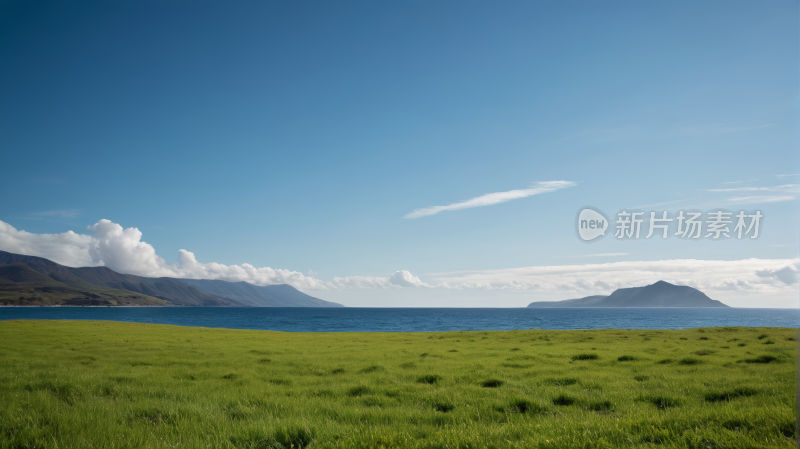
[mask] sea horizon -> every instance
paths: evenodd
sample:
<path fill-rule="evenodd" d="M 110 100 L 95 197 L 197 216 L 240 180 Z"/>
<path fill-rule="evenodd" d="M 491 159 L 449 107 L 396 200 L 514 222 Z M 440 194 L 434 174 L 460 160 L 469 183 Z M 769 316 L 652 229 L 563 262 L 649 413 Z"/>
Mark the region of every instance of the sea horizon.
<path fill-rule="evenodd" d="M 194 327 L 261 330 L 292 332 L 439 332 L 462 331 L 508 331 L 538 329 L 559 330 L 616 329 L 684 329 L 706 327 L 776 327 L 795 328 L 800 320 L 800 309 L 781 308 L 618 308 L 455 308 L 433 307 L 426 308 L 370 307 L 312 308 L 294 307 L 238 307 L 88 306 L 52 307 L 8 306 L 0 309 L 0 321 L 21 319 L 34 320 L 88 320 L 130 322 L 174 325 Z"/>

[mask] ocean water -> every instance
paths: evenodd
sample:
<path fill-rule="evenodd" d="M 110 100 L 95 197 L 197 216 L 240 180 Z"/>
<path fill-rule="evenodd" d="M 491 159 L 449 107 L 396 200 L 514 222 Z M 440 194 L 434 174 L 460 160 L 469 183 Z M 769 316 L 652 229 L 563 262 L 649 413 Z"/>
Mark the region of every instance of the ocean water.
<path fill-rule="evenodd" d="M 800 309 L 689 308 L 588 308 L 584 309 L 468 308 L 217 308 L 191 307 L 0 307 L 0 320 L 28 319 L 73 320 L 100 320 L 165 324 L 186 326 L 302 332 L 416 332 L 549 329 L 674 329 L 727 326 L 800 328 Z"/>

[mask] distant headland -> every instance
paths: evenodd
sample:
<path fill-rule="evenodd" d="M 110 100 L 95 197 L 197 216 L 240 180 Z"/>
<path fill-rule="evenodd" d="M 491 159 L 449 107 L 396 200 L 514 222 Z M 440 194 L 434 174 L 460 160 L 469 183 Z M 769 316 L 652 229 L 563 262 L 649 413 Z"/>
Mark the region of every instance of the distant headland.
<path fill-rule="evenodd" d="M 721 302 L 710 298 L 702 292 L 692 287 L 675 285 L 664 281 L 659 281 L 653 284 L 641 287 L 625 288 L 618 289 L 608 296 L 599 295 L 589 296 L 582 298 L 557 301 L 532 302 L 526 307 L 533 308 L 577 308 L 600 307 L 650 307 L 654 308 L 673 307 L 687 308 L 696 307 L 729 307 Z"/>
<path fill-rule="evenodd" d="M 51 305 L 82 306 L 222 306 L 245 307 L 344 307 L 340 304 L 326 301 L 308 295 L 287 284 L 260 286 L 242 282 L 169 278 L 152 278 L 118 273 L 106 267 L 93 267 L 73 268 L 61 265 L 44 258 L 0 251 L 0 305 L 46 306 Z"/>

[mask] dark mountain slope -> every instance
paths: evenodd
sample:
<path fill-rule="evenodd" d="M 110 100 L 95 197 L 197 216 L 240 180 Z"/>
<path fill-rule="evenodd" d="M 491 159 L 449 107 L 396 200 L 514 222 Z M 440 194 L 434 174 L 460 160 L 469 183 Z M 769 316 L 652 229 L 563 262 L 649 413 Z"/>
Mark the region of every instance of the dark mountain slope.
<path fill-rule="evenodd" d="M 608 296 L 593 296 L 562 301 L 540 302 L 533 302 L 527 307 L 536 308 L 573 307 L 707 307 L 729 307 L 719 301 L 710 299 L 707 295 L 698 290 L 688 286 L 678 286 L 661 280 L 651 285 L 640 287 L 618 289 Z"/>
<path fill-rule="evenodd" d="M 570 307 L 596 307 L 596 304 L 608 297 L 607 296 L 597 295 L 595 296 L 590 296 L 582 298 L 572 299 L 560 301 L 551 301 L 534 302 L 527 306 L 529 307 L 536 308 L 547 308 Z"/>
<path fill-rule="evenodd" d="M 344 307 L 339 304 L 315 298 L 304 293 L 287 284 L 280 284 L 264 286 L 258 286 L 244 282 L 232 282 L 215 280 L 172 279 L 173 281 L 193 286 L 215 296 L 232 299 L 254 306 L 263 307 Z"/>
<path fill-rule="evenodd" d="M 30 286 L 55 287 L 67 288 L 68 286 L 36 271 L 23 263 L 17 263 L 9 265 L 4 265 L 0 266 L 0 285 Z"/>
<path fill-rule="evenodd" d="M 0 264 L 19 263 L 24 263 L 40 273 L 60 282 L 76 288 L 87 289 L 102 287 L 129 291 L 161 299 L 175 305 L 218 306 L 245 305 L 236 301 L 228 300 L 211 295 L 193 287 L 175 282 L 167 278 L 149 278 L 118 273 L 106 267 L 93 267 L 73 268 L 64 266 L 40 257 L 19 255 L 0 251 Z"/>
<path fill-rule="evenodd" d="M 157 298 L 128 291 L 90 285 L 83 282 L 78 286 L 61 283 L 35 270 L 23 263 L 15 263 L 7 265 L 0 265 L 0 304 L 5 305 L 148 305 L 169 305 L 169 303 Z"/>
<path fill-rule="evenodd" d="M 288 285 L 277 285 L 261 287 L 242 282 L 234 283 L 216 280 L 193 280 L 166 278 L 152 278 L 118 273 L 106 267 L 93 267 L 73 268 L 64 266 L 40 257 L 21 255 L 0 251 L 0 266 L 7 265 L 23 264 L 50 279 L 75 289 L 94 291 L 99 288 L 109 290 L 109 294 L 133 293 L 159 299 L 174 305 L 201 306 L 249 306 L 272 307 L 340 307 L 341 305 L 314 298 L 299 291 Z M 51 282 L 44 279 L 39 279 L 43 282 Z"/>

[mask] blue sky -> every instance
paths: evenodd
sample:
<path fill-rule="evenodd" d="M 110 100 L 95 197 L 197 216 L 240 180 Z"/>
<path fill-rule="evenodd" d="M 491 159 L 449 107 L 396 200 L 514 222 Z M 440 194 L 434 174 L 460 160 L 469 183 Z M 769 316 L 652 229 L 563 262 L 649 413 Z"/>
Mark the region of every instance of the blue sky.
<path fill-rule="evenodd" d="M 600 284 L 575 288 L 575 277 L 537 289 L 441 288 L 441 273 L 655 261 L 770 261 L 702 278 L 670 277 L 702 287 L 712 298 L 752 307 L 768 296 L 773 306 L 797 307 L 797 284 L 751 273 L 798 267 L 800 156 L 798 149 L 798 3 L 789 1 L 551 2 L 210 2 L 4 2 L 0 5 L 0 141 L 3 157 L 1 221 L 31 234 L 94 233 L 88 228 L 103 219 L 141 232 L 141 239 L 169 264 L 176 263 L 181 248 L 193 252 L 199 263 L 243 264 L 297 272 L 321 282 L 310 294 L 354 306 L 523 306 L 530 302 L 608 293 Z M 588 204 L 612 215 L 626 207 L 677 212 L 680 208 L 761 210 L 765 216 L 763 235 L 754 241 L 618 241 L 610 237 L 589 245 L 575 238 L 574 214 Z M 547 181 L 569 181 L 576 185 L 497 204 L 404 219 L 413 210 L 456 203 L 491 193 L 526 189 Z M 762 284 L 726 289 L 722 285 L 746 272 Z M 404 270 L 414 277 L 408 286 L 386 280 Z M 374 279 L 368 282 L 323 286 L 349 276 Z M 613 286 L 636 284 L 637 279 L 622 276 L 604 281 Z M 119 261 L 104 264 L 138 274 L 151 274 Z M 0 237 L 9 251 L 19 248 Z"/>

